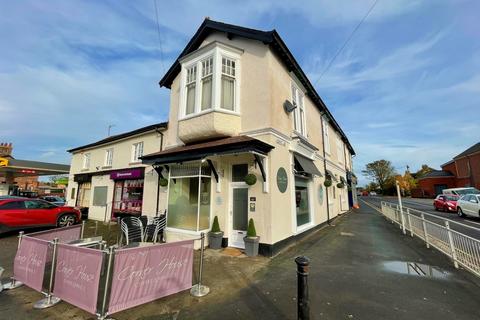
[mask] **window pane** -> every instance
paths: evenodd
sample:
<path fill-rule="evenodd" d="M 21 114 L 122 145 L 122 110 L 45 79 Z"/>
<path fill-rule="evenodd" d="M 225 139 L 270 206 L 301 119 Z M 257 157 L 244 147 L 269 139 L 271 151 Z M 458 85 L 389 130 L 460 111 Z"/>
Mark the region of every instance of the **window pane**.
<path fill-rule="evenodd" d="M 167 219 L 167 227 L 196 231 L 197 227 L 198 199 L 198 177 L 194 178 L 183 178 L 171 179 L 169 183 L 169 195 Z"/>
<path fill-rule="evenodd" d="M 295 177 L 295 186 L 296 208 L 296 213 L 297 227 L 306 224 L 310 222 L 309 206 L 308 195 L 308 186 L 307 184 L 308 180 Z"/>
<path fill-rule="evenodd" d="M 221 107 L 225 109 L 233 111 L 234 109 L 234 105 L 235 83 L 235 79 L 230 77 L 222 76 L 221 97 Z"/>
<path fill-rule="evenodd" d="M 248 188 L 234 188 L 233 191 L 233 230 L 243 230 L 243 231 L 247 230 L 248 218 Z"/>
<path fill-rule="evenodd" d="M 236 165 L 233 165 L 232 168 L 232 181 L 235 182 L 244 182 L 244 179 L 245 177 L 248 173 L 248 164 L 240 164 Z"/>
<path fill-rule="evenodd" d="M 199 226 L 199 230 L 204 230 L 210 228 L 210 201 L 211 179 L 209 178 L 201 177 L 200 196 L 200 213 Z"/>
<path fill-rule="evenodd" d="M 105 206 L 107 201 L 107 195 L 108 187 L 106 186 L 96 186 L 95 188 L 94 186 L 93 197 L 93 205 L 96 206 Z"/>
<path fill-rule="evenodd" d="M 205 77 L 207 78 L 202 79 L 202 99 L 201 110 L 211 109 L 212 105 L 212 76 Z"/>
<path fill-rule="evenodd" d="M 195 108 L 195 85 L 194 83 L 187 86 L 187 96 L 186 113 L 187 115 L 193 113 Z"/>

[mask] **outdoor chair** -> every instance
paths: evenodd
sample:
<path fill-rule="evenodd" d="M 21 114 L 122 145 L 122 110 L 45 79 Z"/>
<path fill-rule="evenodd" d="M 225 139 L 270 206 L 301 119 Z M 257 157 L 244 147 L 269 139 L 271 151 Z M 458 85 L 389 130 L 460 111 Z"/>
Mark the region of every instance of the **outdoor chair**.
<path fill-rule="evenodd" d="M 144 242 L 144 231 L 142 223 L 140 219 L 136 217 L 126 217 L 122 218 L 120 223 L 122 232 L 125 237 L 126 243 L 127 245 L 133 242 Z"/>
<path fill-rule="evenodd" d="M 155 243 L 158 241 L 160 235 L 160 241 L 163 242 L 164 235 L 164 231 L 166 224 L 166 215 L 160 215 L 159 217 L 155 217 L 151 218 L 145 229 L 144 239 L 147 241 L 150 239 Z"/>

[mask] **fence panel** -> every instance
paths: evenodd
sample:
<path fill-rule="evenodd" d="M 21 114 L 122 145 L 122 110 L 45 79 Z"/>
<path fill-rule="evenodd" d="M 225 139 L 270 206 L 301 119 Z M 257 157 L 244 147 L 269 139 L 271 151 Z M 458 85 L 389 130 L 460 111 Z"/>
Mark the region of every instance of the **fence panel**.
<path fill-rule="evenodd" d="M 50 241 L 57 237 L 60 242 L 67 242 L 75 240 L 79 240 L 81 237 L 81 231 L 82 225 L 78 224 L 72 226 L 60 228 L 53 229 L 29 234 L 29 236 L 35 238 Z"/>
<path fill-rule="evenodd" d="M 27 236 L 23 236 L 16 254 L 14 262 L 14 279 L 22 282 L 29 287 L 40 292 L 42 291 L 42 287 L 47 257 L 49 242 L 41 239 L 38 239 Z"/>

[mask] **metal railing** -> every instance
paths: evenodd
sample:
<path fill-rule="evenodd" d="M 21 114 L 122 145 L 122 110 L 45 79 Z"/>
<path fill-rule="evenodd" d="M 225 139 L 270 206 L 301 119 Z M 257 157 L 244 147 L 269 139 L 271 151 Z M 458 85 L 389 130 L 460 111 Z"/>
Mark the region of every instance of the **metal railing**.
<path fill-rule="evenodd" d="M 471 272 L 477 276 L 480 276 L 480 240 L 474 238 L 451 228 L 451 224 L 455 224 L 464 228 L 474 230 L 480 233 L 480 229 L 437 216 L 413 209 L 404 207 L 400 209 L 399 205 L 381 201 L 381 211 L 383 215 L 393 223 L 397 223 L 404 234 L 409 233 L 411 237 L 416 236 L 424 241 L 428 248 L 433 247 L 451 258 L 456 268 L 460 266 Z M 426 219 L 427 216 L 433 218 L 440 223 Z"/>

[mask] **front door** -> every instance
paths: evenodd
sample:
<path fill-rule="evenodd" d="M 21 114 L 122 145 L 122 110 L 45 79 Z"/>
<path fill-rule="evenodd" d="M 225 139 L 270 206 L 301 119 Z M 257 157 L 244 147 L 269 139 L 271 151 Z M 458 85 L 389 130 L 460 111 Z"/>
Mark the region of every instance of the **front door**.
<path fill-rule="evenodd" d="M 231 209 L 231 231 L 229 241 L 229 246 L 240 248 L 245 248 L 244 240 L 242 239 L 246 236 L 246 232 L 248 223 L 248 186 L 232 186 Z"/>

